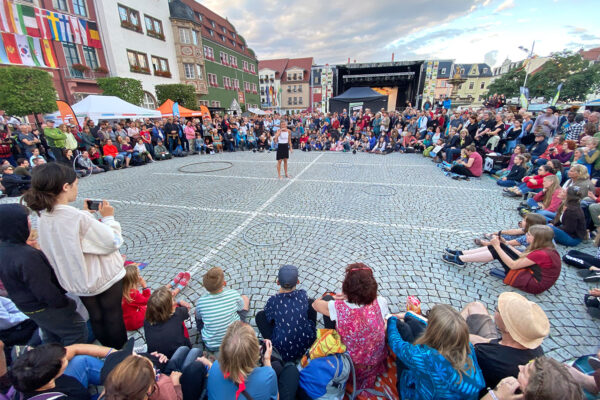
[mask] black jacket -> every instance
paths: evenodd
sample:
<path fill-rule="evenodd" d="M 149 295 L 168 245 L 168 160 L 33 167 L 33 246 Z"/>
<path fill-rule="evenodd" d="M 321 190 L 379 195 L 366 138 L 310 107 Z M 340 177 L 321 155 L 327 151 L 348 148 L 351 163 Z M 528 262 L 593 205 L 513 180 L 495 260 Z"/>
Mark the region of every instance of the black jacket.
<path fill-rule="evenodd" d="M 4 173 L 6 174 L 2 174 L 2 180 L 1 182 L 5 189 L 7 196 L 12 197 L 20 196 L 22 193 L 22 191 L 29 189 L 31 181 L 31 177 L 13 174 L 8 174 Z"/>
<path fill-rule="evenodd" d="M 508 175 L 506 176 L 507 180 L 513 180 L 516 182 L 521 182 L 526 173 L 526 169 L 524 167 L 516 165 L 513 165 L 513 166 Z"/>
<path fill-rule="evenodd" d="M 43 252 L 25 244 L 29 236 L 28 213 L 26 208 L 18 204 L 5 204 L 0 206 L 0 279 L 4 285 L 10 298 L 22 312 L 31 312 L 47 308 L 62 308 L 68 306 L 72 300 L 65 296 L 65 292 L 59 283 L 52 267 Z"/>

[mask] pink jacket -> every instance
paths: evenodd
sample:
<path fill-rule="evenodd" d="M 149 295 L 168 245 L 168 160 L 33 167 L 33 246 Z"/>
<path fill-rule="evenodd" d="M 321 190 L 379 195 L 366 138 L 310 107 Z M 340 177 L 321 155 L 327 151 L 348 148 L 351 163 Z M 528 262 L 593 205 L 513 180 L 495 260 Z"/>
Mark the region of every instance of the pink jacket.
<path fill-rule="evenodd" d="M 186 126 L 184 129 L 184 133 L 187 139 L 195 139 L 195 136 L 196 132 L 194 127 L 192 126 Z"/>

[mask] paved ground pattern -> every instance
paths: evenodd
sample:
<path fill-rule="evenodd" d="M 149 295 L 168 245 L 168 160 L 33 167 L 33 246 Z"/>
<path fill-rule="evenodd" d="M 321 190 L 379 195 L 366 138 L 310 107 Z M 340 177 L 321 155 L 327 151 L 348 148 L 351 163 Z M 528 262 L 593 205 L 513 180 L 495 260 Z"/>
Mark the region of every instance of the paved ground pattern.
<path fill-rule="evenodd" d="M 131 260 L 150 262 L 142 274 L 152 289 L 165 284 L 179 271 L 188 270 L 193 273 L 192 281 L 179 297 L 193 303 L 205 292 L 201 284 L 201 276 L 214 265 L 224 268 L 228 285 L 251 297 L 250 323 L 254 324 L 254 315 L 277 290 L 276 276 L 279 265 L 294 264 L 300 268 L 300 285 L 312 298 L 330 290 L 341 291 L 344 267 L 351 262 L 363 262 L 372 267 L 380 286 L 380 294 L 388 298 L 392 312 L 403 311 L 407 295 L 418 295 L 425 310 L 440 302 L 460 308 L 470 301 L 480 300 L 492 311 L 498 295 L 509 288 L 487 273 L 495 263 L 457 267 L 443 263 L 440 258 L 444 247 L 464 249 L 473 247 L 473 239 L 483 233 L 516 227 L 519 217 L 516 208 L 518 201 L 501 196 L 499 187 L 488 176 L 466 182 L 450 180 L 428 159 L 412 154 L 381 155 L 340 153 L 306 153 L 294 151 L 290 163 L 291 179 L 277 180 L 275 173 L 275 154 L 242 152 L 193 156 L 88 177 L 80 181 L 80 198 L 107 198 L 115 206 L 117 219 L 122 225 L 125 242 L 122 251 Z M 538 296 L 523 294 L 541 305 L 551 320 L 551 335 L 543 344 L 546 353 L 562 361 L 584 354 L 594 353 L 598 350 L 597 336 L 600 323 L 590 318 L 582 304 L 583 295 L 590 287 L 576 275 L 574 268 L 564 265 L 561 275 L 554 288 Z M 143 346 L 142 332 L 134 332 L 138 346 Z M 198 334 L 190 320 L 192 339 Z M 579 246 L 591 251 L 591 241 Z M 205 171 L 231 166 L 220 171 Z"/>

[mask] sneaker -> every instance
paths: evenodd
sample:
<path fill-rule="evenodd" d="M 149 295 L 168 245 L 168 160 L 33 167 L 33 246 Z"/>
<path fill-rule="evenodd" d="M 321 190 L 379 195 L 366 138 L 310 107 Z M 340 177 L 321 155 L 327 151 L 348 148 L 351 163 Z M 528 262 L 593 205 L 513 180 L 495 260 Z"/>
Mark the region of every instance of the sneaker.
<path fill-rule="evenodd" d="M 532 213 L 532 211 L 528 209 L 524 208 L 522 208 L 519 212 L 520 216 L 524 218 L 527 214 Z"/>
<path fill-rule="evenodd" d="M 460 266 L 463 266 L 465 263 L 459 259 L 459 256 L 455 254 L 456 255 L 449 255 L 445 254 L 441 257 L 444 262 Z"/>
<path fill-rule="evenodd" d="M 600 281 L 600 271 L 592 271 L 594 272 L 583 278 L 583 281 L 586 282 L 596 282 Z"/>
<path fill-rule="evenodd" d="M 176 287 L 177 288 L 181 290 L 185 287 L 186 287 L 190 280 L 191 276 L 190 272 L 186 271 L 182 273 L 182 277 Z"/>
<path fill-rule="evenodd" d="M 172 286 L 174 287 L 178 285 L 183 278 L 184 276 L 184 272 L 179 272 L 175 278 L 173 279 Z"/>
<path fill-rule="evenodd" d="M 462 251 L 458 250 L 454 250 L 447 248 L 445 248 L 444 251 L 446 254 L 454 256 L 455 255 L 461 256 L 463 254 Z"/>

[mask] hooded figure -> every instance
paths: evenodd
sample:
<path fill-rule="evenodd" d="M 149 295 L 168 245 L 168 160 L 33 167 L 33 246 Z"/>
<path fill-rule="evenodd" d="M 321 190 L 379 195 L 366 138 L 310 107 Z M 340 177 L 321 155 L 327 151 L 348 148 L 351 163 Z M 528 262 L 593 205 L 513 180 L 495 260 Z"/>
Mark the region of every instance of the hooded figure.
<path fill-rule="evenodd" d="M 0 279 L 3 283 L 10 298 L 21 311 L 38 324 L 42 331 L 44 341 L 60 342 L 64 345 L 69 345 L 75 343 L 85 343 L 87 339 L 87 327 L 85 321 L 76 311 L 76 303 L 65 295 L 65 291 L 59 284 L 54 271 L 43 252 L 34 248 L 26 243 L 30 233 L 27 207 L 17 204 L 2 204 L 0 208 Z"/>

